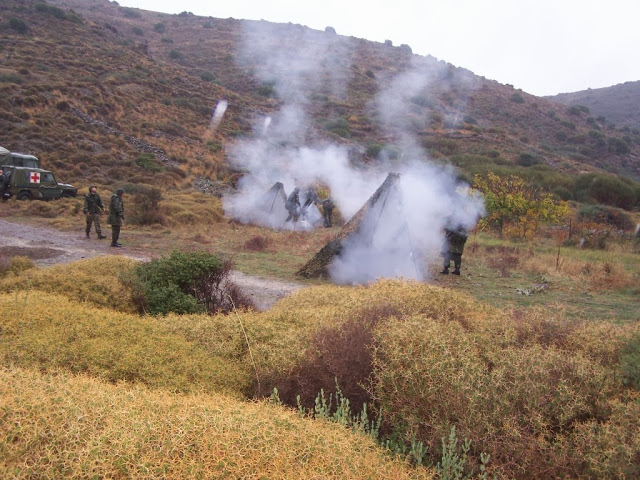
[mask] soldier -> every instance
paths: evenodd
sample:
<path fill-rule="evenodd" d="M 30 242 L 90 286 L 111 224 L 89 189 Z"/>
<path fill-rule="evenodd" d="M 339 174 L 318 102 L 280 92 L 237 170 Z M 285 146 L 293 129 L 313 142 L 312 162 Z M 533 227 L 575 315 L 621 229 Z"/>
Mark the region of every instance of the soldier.
<path fill-rule="evenodd" d="M 454 261 L 455 270 L 451 273 L 455 275 L 460 275 L 461 259 L 463 251 L 467 238 L 467 232 L 462 226 L 458 226 L 455 230 L 445 228 L 445 237 L 441 253 L 444 259 L 444 268 L 441 274 L 449 274 L 450 261 Z"/>
<path fill-rule="evenodd" d="M 324 224 L 325 229 L 332 226 L 332 212 L 334 208 L 334 204 L 330 197 L 326 199 L 322 201 L 323 212 Z"/>
<path fill-rule="evenodd" d="M 124 189 L 119 187 L 111 197 L 109 211 L 107 222 L 112 227 L 112 240 L 111 247 L 123 247 L 118 241 L 121 227 L 124 221 L 124 208 L 123 201 Z"/>
<path fill-rule="evenodd" d="M 299 193 L 300 189 L 296 186 L 293 191 L 289 196 L 286 201 L 285 206 L 289 214 L 285 221 L 285 223 L 291 220 L 293 220 L 295 231 L 295 225 L 297 221 L 300 214 L 300 206 Z"/>
<path fill-rule="evenodd" d="M 3 174 L 3 171 L 0 167 L 0 195 L 2 198 L 2 202 L 6 202 L 9 197 L 8 188 L 9 190 L 9 182 L 10 170 Z"/>
<path fill-rule="evenodd" d="M 86 216 L 86 237 L 89 238 L 92 224 L 95 224 L 95 230 L 98 235 L 97 239 L 103 239 L 107 237 L 102 234 L 100 222 L 100 218 L 101 212 L 104 212 L 104 205 L 100 197 L 97 193 L 97 187 L 93 185 L 89 187 L 89 193 L 84 198 L 84 203 L 83 212 Z"/>

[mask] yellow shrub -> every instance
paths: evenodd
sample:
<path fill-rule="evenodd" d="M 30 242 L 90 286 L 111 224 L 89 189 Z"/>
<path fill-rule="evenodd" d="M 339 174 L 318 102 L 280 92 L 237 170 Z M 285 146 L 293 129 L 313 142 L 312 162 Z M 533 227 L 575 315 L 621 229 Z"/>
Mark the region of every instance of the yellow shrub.
<path fill-rule="evenodd" d="M 231 356 L 214 355 L 180 335 L 169 332 L 153 317 L 144 317 L 91 306 L 72 301 L 62 295 L 29 291 L 12 293 L 0 296 L 0 309 L 3 313 L 0 334 L 0 365 L 13 365 L 39 368 L 43 370 L 63 369 L 75 372 L 84 372 L 112 382 L 124 380 L 177 391 L 225 391 L 240 395 L 251 381 L 252 372 Z"/>
<path fill-rule="evenodd" d="M 32 289 L 41 292 L 58 293 L 64 295 L 72 300 L 85 301 L 98 306 L 105 306 L 116 310 L 131 312 L 135 310 L 130 297 L 130 293 L 126 291 L 118 279 L 120 275 L 125 275 L 135 266 L 136 261 L 125 257 L 117 256 L 106 256 L 83 260 L 64 265 L 59 265 L 47 268 L 30 269 L 10 278 L 6 278 L 0 281 L 0 289 L 6 292 L 27 289 Z"/>
<path fill-rule="evenodd" d="M 17 256 L 0 261 L 0 278 L 12 274 L 16 275 L 27 270 L 35 268 L 35 265 L 31 259 L 25 256 Z M 15 282 L 15 276 L 14 279 Z"/>
<path fill-rule="evenodd" d="M 108 385 L 87 377 L 62 374 L 51 376 L 18 369 L 0 369 L 0 408 L 3 413 L 0 425 L 0 444 L 3 460 L 0 464 L 0 478 L 175 478 L 268 478 L 410 479 L 433 479 L 432 472 L 422 468 L 413 469 L 399 460 L 390 459 L 369 437 L 350 432 L 340 425 L 300 418 L 296 413 L 268 403 L 245 403 L 220 395 L 178 395 L 163 391 L 152 391 L 138 386 Z"/>

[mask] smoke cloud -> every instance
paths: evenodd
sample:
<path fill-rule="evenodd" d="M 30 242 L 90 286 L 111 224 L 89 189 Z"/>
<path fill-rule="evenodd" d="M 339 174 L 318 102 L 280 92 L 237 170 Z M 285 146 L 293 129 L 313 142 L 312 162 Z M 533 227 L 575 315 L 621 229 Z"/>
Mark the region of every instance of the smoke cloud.
<path fill-rule="evenodd" d="M 345 239 L 340 257 L 334 260 L 329 270 L 332 280 L 339 283 L 367 283 L 382 277 L 399 277 L 423 280 L 428 277 L 427 264 L 437 257 L 443 240 L 443 228 L 462 226 L 471 230 L 484 211 L 482 197 L 471 193 L 468 186 L 458 180 L 454 170 L 429 162 L 425 151 L 409 134 L 408 122 L 414 121 L 415 98 L 426 93 L 434 81 L 448 74 L 448 67 L 441 62 L 415 62 L 412 67 L 388 82 L 371 108 L 383 122 L 400 154 L 383 161 L 376 168 L 356 169 L 351 165 L 346 147 L 309 141 L 311 128 L 307 112 L 308 100 L 304 92 L 315 91 L 325 92 L 340 98 L 346 96 L 344 89 L 350 74 L 350 50 L 346 41 L 340 37 L 290 25 L 287 35 L 294 37 L 295 50 L 284 50 L 281 45 L 291 45 L 292 41 L 282 42 L 281 29 L 265 22 L 246 22 L 249 27 L 238 55 L 243 65 L 253 69 L 261 81 L 275 90 L 282 106 L 277 113 L 254 119 L 253 137 L 236 142 L 229 152 L 234 166 L 245 173 L 240 180 L 236 192 L 222 198 L 226 214 L 240 221 L 280 229 L 292 228 L 292 223 L 285 223 L 287 212 L 284 206 L 285 198 L 296 186 L 301 189 L 301 203 L 307 186 L 320 182 L 328 186 L 333 200 L 347 221 L 366 203 L 391 171 L 400 174 L 399 181 L 365 214 L 357 234 Z M 313 209 L 314 219 L 320 214 Z"/>

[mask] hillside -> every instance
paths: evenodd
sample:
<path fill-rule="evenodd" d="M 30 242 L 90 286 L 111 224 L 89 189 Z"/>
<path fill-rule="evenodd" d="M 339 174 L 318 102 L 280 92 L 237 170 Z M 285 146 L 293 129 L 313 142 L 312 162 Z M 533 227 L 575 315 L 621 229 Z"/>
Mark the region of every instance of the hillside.
<path fill-rule="evenodd" d="M 570 106 L 584 106 L 588 107 L 591 115 L 599 118 L 598 122 L 605 122 L 610 125 L 614 125 L 622 131 L 626 133 L 637 131 L 640 127 L 640 81 L 631 81 L 609 87 L 587 90 L 569 93 L 564 93 L 545 98 Z"/>
<path fill-rule="evenodd" d="M 264 134 L 268 147 L 257 153 L 262 158 L 307 146 L 338 145 L 347 149 L 354 165 L 386 167 L 409 157 L 424 160 L 426 153 L 433 161 L 458 165 L 462 177 L 496 168 L 536 179 L 563 176 L 546 181 L 545 187 L 563 187 L 580 173 L 606 171 L 640 179 L 640 131 L 623 131 L 592 117 L 590 113 L 527 94 L 431 57 L 413 55 L 410 46 L 378 43 L 336 34 L 329 25 L 324 33 L 298 25 L 199 17 L 184 11 L 178 16 L 126 8 L 105 0 L 56 0 L 52 2 L 5 0 L 0 7 L 4 25 L 0 39 L 0 145 L 11 150 L 35 154 L 63 180 L 86 186 L 90 181 L 105 186 L 120 184 L 151 184 L 166 188 L 197 189 L 216 193 L 234 184 L 243 168 L 232 162 L 242 147 Z M 223 99 L 227 108 L 219 124 L 212 124 L 212 114 Z"/>

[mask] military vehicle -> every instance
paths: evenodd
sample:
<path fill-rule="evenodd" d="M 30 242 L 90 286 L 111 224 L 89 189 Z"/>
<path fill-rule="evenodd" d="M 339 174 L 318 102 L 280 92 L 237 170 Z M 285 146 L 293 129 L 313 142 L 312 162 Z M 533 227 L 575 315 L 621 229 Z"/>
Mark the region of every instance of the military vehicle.
<path fill-rule="evenodd" d="M 2 147 L 0 147 L 0 165 L 5 166 L 15 166 L 37 168 L 41 168 L 40 160 L 36 157 L 31 155 L 26 155 L 9 151 Z"/>
<path fill-rule="evenodd" d="M 76 197 L 78 189 L 71 185 L 57 182 L 53 172 L 39 168 L 2 165 L 3 171 L 10 171 L 9 182 L 9 193 L 18 200 L 46 200 L 57 199 L 63 197 Z"/>

